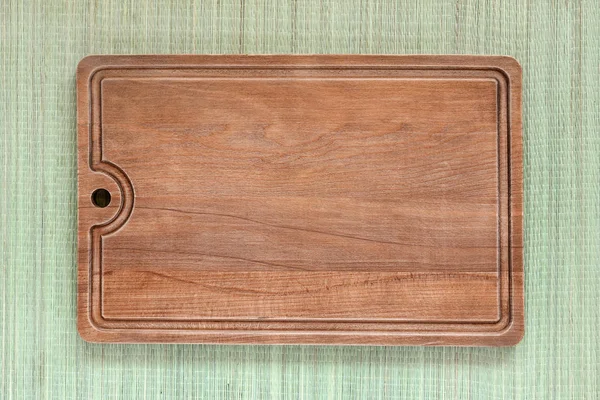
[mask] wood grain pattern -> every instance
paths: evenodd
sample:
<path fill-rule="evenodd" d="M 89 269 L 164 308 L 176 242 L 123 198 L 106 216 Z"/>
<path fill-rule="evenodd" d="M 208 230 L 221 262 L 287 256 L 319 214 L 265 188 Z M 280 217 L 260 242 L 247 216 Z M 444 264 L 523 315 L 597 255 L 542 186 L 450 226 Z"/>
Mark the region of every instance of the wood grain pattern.
<path fill-rule="evenodd" d="M 84 58 L 78 67 L 79 203 L 78 329 L 85 340 L 104 342 L 178 342 L 479 345 L 512 345 L 523 336 L 521 69 L 515 60 L 507 57 L 445 56 L 99 56 Z M 100 187 L 111 192 L 111 203 L 102 209 L 93 204 L 91 194 Z"/>

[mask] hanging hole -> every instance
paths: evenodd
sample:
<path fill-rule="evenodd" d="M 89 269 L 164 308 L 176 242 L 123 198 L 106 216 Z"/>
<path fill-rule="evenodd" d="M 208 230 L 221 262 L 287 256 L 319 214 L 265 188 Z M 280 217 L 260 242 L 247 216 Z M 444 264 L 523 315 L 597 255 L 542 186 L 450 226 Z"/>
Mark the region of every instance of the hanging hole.
<path fill-rule="evenodd" d="M 100 189 L 96 189 L 92 194 L 92 203 L 97 207 L 103 208 L 107 207 L 110 203 L 111 199 L 111 195 L 109 191 L 105 189 L 101 188 Z"/>

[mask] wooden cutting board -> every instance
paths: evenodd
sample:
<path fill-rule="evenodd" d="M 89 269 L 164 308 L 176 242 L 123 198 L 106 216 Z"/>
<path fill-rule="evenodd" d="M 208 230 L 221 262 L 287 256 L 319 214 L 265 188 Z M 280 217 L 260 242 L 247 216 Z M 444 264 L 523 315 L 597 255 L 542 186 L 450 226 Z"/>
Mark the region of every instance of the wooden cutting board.
<path fill-rule="evenodd" d="M 415 345 L 515 345 L 524 333 L 522 226 L 521 68 L 513 58 L 472 56 L 92 56 L 80 61 L 77 76 L 78 112 L 78 330 L 85 340 L 97 342 L 283 343 Z"/>

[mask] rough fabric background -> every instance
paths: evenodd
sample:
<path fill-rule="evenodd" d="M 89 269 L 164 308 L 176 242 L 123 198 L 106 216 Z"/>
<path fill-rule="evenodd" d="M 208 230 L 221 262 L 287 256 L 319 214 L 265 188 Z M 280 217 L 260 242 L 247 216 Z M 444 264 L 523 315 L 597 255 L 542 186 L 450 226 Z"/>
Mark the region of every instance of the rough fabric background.
<path fill-rule="evenodd" d="M 43 1 L 0 0 L 0 399 L 193 398 L 321 398 L 570 399 L 600 399 L 600 8 L 597 0 L 386 1 L 281 0 L 137 1 L 131 0 Z M 83 342 L 76 333 L 76 141 L 75 68 L 83 55 L 121 53 L 393 53 L 508 54 L 520 59 L 524 73 L 526 336 L 517 348 L 440 348 L 152 345 L 94 345 Z"/>

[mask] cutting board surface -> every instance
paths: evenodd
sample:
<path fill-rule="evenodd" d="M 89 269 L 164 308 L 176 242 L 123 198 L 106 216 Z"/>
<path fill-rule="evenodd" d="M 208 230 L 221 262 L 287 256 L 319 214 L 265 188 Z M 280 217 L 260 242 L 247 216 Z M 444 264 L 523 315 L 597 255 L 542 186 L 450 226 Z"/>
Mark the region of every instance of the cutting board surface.
<path fill-rule="evenodd" d="M 512 345 L 523 336 L 521 67 L 511 58 L 463 56 L 94 56 L 83 59 L 78 67 L 79 206 L 78 327 L 83 339 L 99 342 L 125 342 Z"/>

